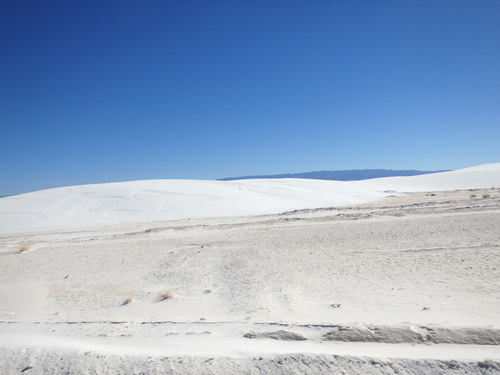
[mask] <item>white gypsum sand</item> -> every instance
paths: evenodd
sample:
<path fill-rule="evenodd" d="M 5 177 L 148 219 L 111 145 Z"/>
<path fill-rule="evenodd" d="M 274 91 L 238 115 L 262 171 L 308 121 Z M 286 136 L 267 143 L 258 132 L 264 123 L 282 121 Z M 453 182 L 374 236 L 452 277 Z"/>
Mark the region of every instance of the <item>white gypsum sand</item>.
<path fill-rule="evenodd" d="M 64 187 L 8 197 L 0 199 L 0 233 L 16 232 L 47 229 L 94 227 L 116 224 L 161 221 L 185 219 L 230 217 L 279 213 L 291 210 L 354 205 L 377 200 L 397 192 L 409 192 L 497 187 L 500 179 L 500 163 L 448 172 L 408 177 L 383 178 L 360 181 L 333 181 L 298 179 L 252 180 L 226 181 L 172 180 L 154 180 Z"/>
<path fill-rule="evenodd" d="M 440 174 L 349 182 L 298 180 L 254 180 L 232 182 L 188 181 L 148 181 L 63 188 L 0 199 L 0 366 L 6 374 L 83 373 L 113 374 L 166 373 L 374 373 L 494 373 L 500 371 L 500 239 L 500 163 Z"/>

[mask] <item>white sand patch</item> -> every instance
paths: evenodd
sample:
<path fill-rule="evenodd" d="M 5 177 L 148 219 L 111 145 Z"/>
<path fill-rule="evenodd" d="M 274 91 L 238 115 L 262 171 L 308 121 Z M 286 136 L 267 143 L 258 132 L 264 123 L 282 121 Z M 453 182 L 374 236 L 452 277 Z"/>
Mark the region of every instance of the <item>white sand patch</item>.
<path fill-rule="evenodd" d="M 98 185 L 49 190 L 1 200 L 3 233 L 0 239 L 0 367 L 7 373 L 83 373 L 110 374 L 129 373 L 309 373 L 494 373 L 500 371 L 500 188 L 487 188 L 498 180 L 498 164 L 433 176 L 422 176 L 422 185 L 415 184 L 406 191 L 426 189 L 439 183 L 442 189 L 455 189 L 463 179 L 473 177 L 465 189 L 403 194 L 404 189 L 387 179 L 360 182 L 356 185 L 300 180 L 240 182 L 243 185 L 209 182 L 161 181 Z M 232 216 L 268 210 L 282 213 L 247 216 Z M 333 204 L 340 195 L 342 204 L 354 199 L 359 205 Z M 61 222 L 70 226 L 41 231 L 42 226 L 59 226 Z M 326 193 L 331 189 L 341 192 L 332 198 Z M 383 192 L 394 186 L 398 192 Z M 171 213 L 175 221 L 164 219 Z M 249 199 L 239 205 L 239 198 Z"/>

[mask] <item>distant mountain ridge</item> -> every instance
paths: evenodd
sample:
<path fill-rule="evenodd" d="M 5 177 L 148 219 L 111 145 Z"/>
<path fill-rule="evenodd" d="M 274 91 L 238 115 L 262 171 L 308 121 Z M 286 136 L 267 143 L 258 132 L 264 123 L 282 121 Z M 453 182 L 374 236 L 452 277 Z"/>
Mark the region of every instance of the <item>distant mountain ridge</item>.
<path fill-rule="evenodd" d="M 328 180 L 347 181 L 361 180 L 385 177 L 406 176 L 411 176 L 435 173 L 450 171 L 448 170 L 427 171 L 411 170 L 399 170 L 377 169 L 365 169 L 361 170 L 348 170 L 326 171 L 318 171 L 298 173 L 293 173 L 269 175 L 256 175 L 252 176 L 230 177 L 218 179 L 218 181 L 228 181 L 248 179 L 274 179 L 291 178 L 314 179 Z"/>

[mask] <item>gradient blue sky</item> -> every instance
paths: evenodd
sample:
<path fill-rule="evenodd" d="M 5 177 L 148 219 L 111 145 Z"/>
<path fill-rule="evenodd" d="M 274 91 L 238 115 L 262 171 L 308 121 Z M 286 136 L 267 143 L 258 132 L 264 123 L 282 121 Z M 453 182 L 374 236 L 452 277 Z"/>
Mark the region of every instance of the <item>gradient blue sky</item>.
<path fill-rule="evenodd" d="M 0 5 L 0 196 L 68 185 L 156 178 L 211 179 L 230 176 L 326 170 L 377 168 L 402 169 L 456 169 L 500 160 L 500 0 L 404 1 L 277 1 L 175 1 L 3 0 Z"/>

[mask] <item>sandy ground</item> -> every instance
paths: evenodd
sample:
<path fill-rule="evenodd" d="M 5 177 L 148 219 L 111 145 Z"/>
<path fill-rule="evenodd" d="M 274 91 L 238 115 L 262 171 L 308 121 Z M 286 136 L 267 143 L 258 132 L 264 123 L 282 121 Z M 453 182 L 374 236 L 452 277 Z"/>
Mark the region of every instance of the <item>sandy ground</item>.
<path fill-rule="evenodd" d="M 500 189 L 483 189 L 404 194 L 357 206 L 299 210 L 273 215 L 174 221 L 0 235 L 0 367 L 5 374 L 81 374 L 204 373 L 208 374 L 261 373 L 344 373 L 348 374 L 441 373 L 500 373 Z"/>

